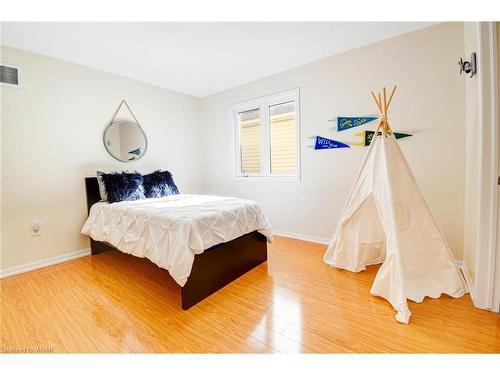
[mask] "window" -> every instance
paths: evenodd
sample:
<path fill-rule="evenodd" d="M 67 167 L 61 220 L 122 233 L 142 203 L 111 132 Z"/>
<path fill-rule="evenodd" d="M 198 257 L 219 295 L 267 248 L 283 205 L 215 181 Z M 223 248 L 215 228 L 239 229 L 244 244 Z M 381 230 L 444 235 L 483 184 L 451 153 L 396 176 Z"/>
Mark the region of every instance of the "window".
<path fill-rule="evenodd" d="M 272 177 L 298 180 L 300 175 L 299 112 L 299 89 L 289 91 L 252 100 L 232 106 L 232 115 L 235 130 L 236 172 L 236 177 Z"/>
<path fill-rule="evenodd" d="M 260 109 L 255 109 L 238 113 L 240 130 L 240 136 L 241 170 L 242 173 L 261 173 L 261 130 Z"/>

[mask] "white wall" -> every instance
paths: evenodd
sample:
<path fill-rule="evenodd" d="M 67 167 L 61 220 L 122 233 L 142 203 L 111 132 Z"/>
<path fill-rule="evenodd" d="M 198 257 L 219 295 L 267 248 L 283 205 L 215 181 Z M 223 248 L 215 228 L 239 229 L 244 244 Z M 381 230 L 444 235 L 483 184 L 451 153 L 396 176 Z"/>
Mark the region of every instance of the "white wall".
<path fill-rule="evenodd" d="M 146 172 L 158 168 L 166 168 L 172 171 L 180 189 L 185 192 L 200 192 L 201 184 L 200 154 L 199 149 L 201 140 L 197 128 L 199 100 L 192 97 L 74 64 L 3 46 L 1 46 L 1 61 L 22 65 L 23 89 L 1 88 L 1 149 L 2 207 L 1 268 L 3 269 L 83 249 L 89 246 L 87 237 L 78 234 L 87 215 L 84 185 L 84 177 L 95 175 L 96 170 L 112 171 L 126 169 Z M 105 127 L 122 99 L 127 100 L 148 137 L 148 151 L 141 160 L 132 164 L 120 163 L 107 154 L 102 142 L 102 135 Z M 42 236 L 31 237 L 31 223 L 35 218 L 42 223 Z"/>
<path fill-rule="evenodd" d="M 375 113 L 375 107 L 370 95 L 371 90 L 395 84 L 399 87 L 391 106 L 390 120 L 394 131 L 413 132 L 416 136 L 399 141 L 402 149 L 433 212 L 457 258 L 462 259 L 464 220 L 465 103 L 465 78 L 459 75 L 457 61 L 464 51 L 463 23 L 447 23 L 414 32 L 344 53 L 220 93 L 202 99 L 200 118 L 204 142 L 203 165 L 205 192 L 253 198 L 261 203 L 274 229 L 330 239 L 366 149 L 361 148 L 315 151 L 307 146 L 313 144 L 308 135 L 320 135 L 337 138 L 328 120 L 338 115 L 353 114 L 363 115 Z M 302 180 L 298 183 L 288 182 L 235 180 L 232 129 L 229 119 L 229 108 L 231 104 L 289 89 L 300 86 L 301 106 Z"/>

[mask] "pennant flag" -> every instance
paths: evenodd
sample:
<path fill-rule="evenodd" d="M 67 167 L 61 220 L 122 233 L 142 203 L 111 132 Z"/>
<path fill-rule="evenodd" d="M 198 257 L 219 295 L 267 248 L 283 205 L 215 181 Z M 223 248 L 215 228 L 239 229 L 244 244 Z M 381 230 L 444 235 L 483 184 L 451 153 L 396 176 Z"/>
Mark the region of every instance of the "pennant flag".
<path fill-rule="evenodd" d="M 315 150 L 322 149 L 343 148 L 349 148 L 350 146 L 344 143 L 333 140 L 318 136 L 316 136 L 316 140 L 314 148 Z"/>
<path fill-rule="evenodd" d="M 413 136 L 412 134 L 404 133 L 396 133 L 398 132 L 394 133 L 397 140 L 398 139 L 399 139 L 407 137 Z"/>
<path fill-rule="evenodd" d="M 377 117 L 338 117 L 337 120 L 337 131 L 342 131 L 356 127 L 368 123 L 377 119 Z"/>
<path fill-rule="evenodd" d="M 136 148 L 138 149 L 135 149 L 131 151 L 127 152 L 130 154 L 136 155 L 140 155 L 140 148 Z"/>
<path fill-rule="evenodd" d="M 355 134 L 357 136 L 361 136 L 363 139 L 353 145 L 357 146 L 366 146 L 370 145 L 372 139 L 375 132 L 366 130 L 362 131 Z M 398 139 L 399 139 L 412 136 L 412 134 L 403 133 L 399 133 L 395 132 L 394 134 L 397 140 Z M 380 131 L 379 134 L 381 134 Z"/>

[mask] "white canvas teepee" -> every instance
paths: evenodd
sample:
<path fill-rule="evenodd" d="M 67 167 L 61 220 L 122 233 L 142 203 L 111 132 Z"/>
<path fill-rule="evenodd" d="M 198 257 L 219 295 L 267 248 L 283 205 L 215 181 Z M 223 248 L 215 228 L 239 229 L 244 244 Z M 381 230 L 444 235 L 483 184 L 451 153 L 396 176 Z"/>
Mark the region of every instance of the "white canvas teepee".
<path fill-rule="evenodd" d="M 407 299 L 420 303 L 427 296 L 438 299 L 442 292 L 457 298 L 467 292 L 467 287 L 446 241 L 432 216 L 418 187 L 414 177 L 397 143 L 387 120 L 387 111 L 392 100 L 396 86 L 387 100 L 385 87 L 382 95 L 373 96 L 380 113 L 380 120 L 333 237 L 324 257 L 326 264 L 354 272 L 365 270 L 367 265 L 382 263 L 371 289 L 371 294 L 387 299 L 397 312 L 396 319 L 403 323 L 408 323 L 411 314 L 407 305 Z"/>

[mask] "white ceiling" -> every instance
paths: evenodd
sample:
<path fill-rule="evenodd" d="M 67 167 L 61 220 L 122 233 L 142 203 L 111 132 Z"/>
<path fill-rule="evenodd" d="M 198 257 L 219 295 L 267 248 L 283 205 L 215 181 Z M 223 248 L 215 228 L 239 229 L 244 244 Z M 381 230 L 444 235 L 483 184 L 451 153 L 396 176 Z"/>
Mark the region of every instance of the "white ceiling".
<path fill-rule="evenodd" d="M 3 23 L 1 30 L 2 44 L 77 63 L 195 96 L 202 97 L 298 66 L 341 52 L 428 26 L 433 23 L 355 22 L 299 23 L 115 23 L 50 23 Z"/>

